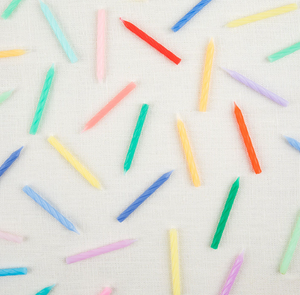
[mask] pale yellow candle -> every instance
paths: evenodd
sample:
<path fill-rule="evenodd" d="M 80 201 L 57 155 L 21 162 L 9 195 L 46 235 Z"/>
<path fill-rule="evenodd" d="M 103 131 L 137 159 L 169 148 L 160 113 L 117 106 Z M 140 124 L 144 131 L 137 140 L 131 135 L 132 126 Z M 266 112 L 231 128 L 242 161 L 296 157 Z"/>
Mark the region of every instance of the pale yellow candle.
<path fill-rule="evenodd" d="M 208 45 L 206 55 L 205 65 L 203 77 L 202 87 L 200 97 L 200 111 L 202 112 L 206 112 L 208 97 L 210 85 L 212 66 L 214 54 L 214 44 L 213 39 L 211 39 Z"/>
<path fill-rule="evenodd" d="M 79 161 L 75 159 L 73 155 L 67 150 L 65 148 L 61 143 L 57 141 L 57 139 L 52 136 L 48 138 L 48 142 L 68 161 L 87 181 L 93 186 L 100 189 L 102 187 L 101 186 L 97 179 L 85 168 L 83 166 Z"/>
<path fill-rule="evenodd" d="M 9 50 L 7 51 L 0 51 L 0 58 L 4 58 L 8 57 L 19 56 L 24 54 L 27 52 L 24 50 Z"/>
<path fill-rule="evenodd" d="M 274 9 L 260 13 L 256 14 L 230 22 L 227 25 L 227 27 L 235 27 L 243 25 L 257 21 L 271 17 L 283 14 L 297 9 L 298 7 L 296 3 L 292 3 L 294 4 L 291 4 Z"/>
<path fill-rule="evenodd" d="M 185 128 L 183 123 L 179 118 L 177 121 L 177 125 L 180 137 L 182 143 L 186 158 L 192 180 L 195 187 L 199 187 L 200 185 L 200 181 L 196 166 L 192 152 L 190 145 Z"/>
<path fill-rule="evenodd" d="M 170 245 L 171 255 L 172 275 L 172 281 L 173 291 L 173 295 L 180 295 L 180 284 L 179 265 L 179 260 L 178 247 L 177 230 L 175 229 L 171 229 L 170 232 Z"/>

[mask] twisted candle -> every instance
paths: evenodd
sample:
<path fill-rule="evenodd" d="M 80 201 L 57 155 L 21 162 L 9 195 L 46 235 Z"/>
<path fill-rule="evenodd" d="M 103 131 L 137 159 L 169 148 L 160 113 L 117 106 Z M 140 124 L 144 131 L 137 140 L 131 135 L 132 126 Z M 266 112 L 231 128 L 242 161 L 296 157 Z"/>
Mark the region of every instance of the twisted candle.
<path fill-rule="evenodd" d="M 194 159 L 190 145 L 185 128 L 183 122 L 179 119 L 178 118 L 177 125 L 180 137 L 184 151 L 189 169 L 192 180 L 195 187 L 199 187 L 201 185 L 198 173 Z"/>
<path fill-rule="evenodd" d="M 104 254 L 110 252 L 124 248 L 129 246 L 137 240 L 126 239 L 128 240 L 125 240 L 121 241 L 111 244 L 95 249 L 76 255 L 67 257 L 66 259 L 66 263 L 69 264 L 84 260 L 90 258 Z"/>
<path fill-rule="evenodd" d="M 273 62 L 286 56 L 295 52 L 296 51 L 300 50 L 300 42 L 297 43 L 280 51 L 269 56 L 268 55 L 268 60 L 271 62 Z"/>
<path fill-rule="evenodd" d="M 238 108 L 236 104 L 235 103 L 235 107 L 234 111 L 237 122 L 242 136 L 251 162 L 253 169 L 256 174 L 260 174 L 262 172 L 253 146 L 251 139 L 248 132 L 247 127 L 244 120 L 241 110 Z"/>
<path fill-rule="evenodd" d="M 97 30 L 97 75 L 98 81 L 99 81 L 103 80 L 105 73 L 105 10 L 100 10 L 98 11 Z"/>
<path fill-rule="evenodd" d="M 226 202 L 220 219 L 211 245 L 211 248 L 216 249 L 218 248 L 221 238 L 227 222 L 228 218 L 234 202 L 236 196 L 239 188 L 239 178 L 237 178 L 237 179 L 233 184 L 230 191 Z"/>
<path fill-rule="evenodd" d="M 176 32 L 181 28 L 193 17 L 199 12 L 208 4 L 213 0 L 203 0 L 200 2 L 194 7 L 184 16 L 172 27 L 172 29 L 175 33 Z"/>
<path fill-rule="evenodd" d="M 26 187 L 23 187 L 23 191 L 32 199 L 43 208 L 51 215 L 56 219 L 69 230 L 79 234 L 79 233 L 73 224 L 60 213 L 55 209 L 46 201 L 28 186 L 24 186 Z"/>
<path fill-rule="evenodd" d="M 22 0 L 12 0 L 8 7 L 6 9 L 3 13 L 1 17 L 4 19 L 7 19 L 17 7 Z"/>
<path fill-rule="evenodd" d="M 149 105 L 145 104 L 143 104 L 143 105 L 140 112 L 140 113 L 135 129 L 133 135 L 130 145 L 125 161 L 124 165 L 124 169 L 125 173 L 130 169 L 131 165 L 135 152 L 141 133 L 144 123 L 148 111 Z"/>
<path fill-rule="evenodd" d="M 1 165 L 0 170 L 0 177 L 2 176 L 4 172 L 8 169 L 19 156 L 21 151 L 23 148 L 22 146 L 21 148 L 11 154 L 9 158 Z"/>
<path fill-rule="evenodd" d="M 43 88 L 37 107 L 35 114 L 30 130 L 30 134 L 36 134 L 42 115 L 49 92 L 52 82 L 54 75 L 54 65 L 52 65 L 47 74 L 46 77 Z"/>
<path fill-rule="evenodd" d="M 61 45 L 71 62 L 74 63 L 78 61 L 78 60 L 75 54 L 65 37 L 59 26 L 50 10 L 47 5 L 40 0 L 40 5 L 43 12 L 52 29 Z"/>
<path fill-rule="evenodd" d="M 120 19 L 123 23 L 125 27 L 147 43 L 162 54 L 164 55 L 173 62 L 177 65 L 181 62 L 181 59 L 174 54 L 159 43 L 151 37 L 141 30 L 131 23 L 120 18 Z"/>
<path fill-rule="evenodd" d="M 27 52 L 24 50 L 20 49 L 16 49 L 14 50 L 0 51 L 0 58 L 12 57 L 17 56 L 23 55 Z"/>
<path fill-rule="evenodd" d="M 244 259 L 244 252 L 242 252 L 237 258 L 233 266 L 225 284 L 222 290 L 221 295 L 227 295 L 229 294 L 233 284 L 239 272 L 239 271 Z"/>
<path fill-rule="evenodd" d="M 286 13 L 298 9 L 297 4 L 290 4 L 285 6 L 284 6 L 274 9 L 260 13 L 256 14 L 246 17 L 230 22 L 227 25 L 227 27 L 235 27 L 243 25 L 254 22 L 271 17 L 272 17 Z"/>
<path fill-rule="evenodd" d="M 118 222 L 122 222 L 134 211 L 148 198 L 162 185 L 168 180 L 171 175 L 173 171 L 171 171 L 164 174 L 156 181 L 141 195 L 126 209 L 117 217 Z"/>
<path fill-rule="evenodd" d="M 0 103 L 4 102 L 4 101 L 10 97 L 13 92 L 13 90 L 5 92 L 0 95 Z"/>
<path fill-rule="evenodd" d="M 288 101 L 287 101 L 279 96 L 270 91 L 266 89 L 260 85 L 247 78 L 240 74 L 234 71 L 223 68 L 229 75 L 239 82 L 247 86 L 257 92 L 270 99 L 276 103 L 280 105 L 285 107 L 288 105 Z"/>
<path fill-rule="evenodd" d="M 104 288 L 100 295 L 110 295 L 112 291 L 112 289 L 108 287 L 107 287 L 105 288 Z"/>
<path fill-rule="evenodd" d="M 200 100 L 200 111 L 202 112 L 206 112 L 210 83 L 212 67 L 212 65 L 214 54 L 214 44 L 213 39 L 211 39 L 207 48 L 207 49 L 204 72 L 202 86 Z"/>
<path fill-rule="evenodd" d="M 48 142 L 68 161 L 90 184 L 95 187 L 100 189 L 102 187 L 101 186 L 98 180 L 85 168 L 83 166 L 80 162 L 76 160 L 72 154 L 64 148 L 62 144 L 57 141 L 57 139 L 52 136 L 48 138 Z"/>
<path fill-rule="evenodd" d="M 300 142 L 299 142 L 296 140 L 292 138 L 286 136 L 285 138 L 286 138 L 290 145 L 299 151 L 300 151 Z"/>
<path fill-rule="evenodd" d="M 19 236 L 18 236 L 8 233 L 0 231 L 0 239 L 4 239 L 8 241 L 11 241 L 17 243 L 21 243 L 23 242 L 23 238 Z"/>
<path fill-rule="evenodd" d="M 298 242 L 300 237 L 300 216 L 299 216 L 295 227 L 292 234 L 288 247 L 285 253 L 284 257 L 280 266 L 280 272 L 281 274 L 285 274 L 287 271 L 291 261 L 296 248 Z"/>
<path fill-rule="evenodd" d="M 51 290 L 52 290 L 55 285 L 53 285 L 48 287 L 47 287 L 43 289 L 37 293 L 35 294 L 38 295 L 45 295 L 49 294 Z"/>
<path fill-rule="evenodd" d="M 180 295 L 180 283 L 179 264 L 178 244 L 177 234 L 177 230 L 175 229 L 171 229 L 170 232 L 170 244 L 171 254 L 172 274 L 172 281 L 173 291 L 173 295 Z"/>
<path fill-rule="evenodd" d="M 26 275 L 27 273 L 27 268 L 12 268 L 8 269 L 0 269 L 0 276 L 9 276 L 22 275 Z"/>

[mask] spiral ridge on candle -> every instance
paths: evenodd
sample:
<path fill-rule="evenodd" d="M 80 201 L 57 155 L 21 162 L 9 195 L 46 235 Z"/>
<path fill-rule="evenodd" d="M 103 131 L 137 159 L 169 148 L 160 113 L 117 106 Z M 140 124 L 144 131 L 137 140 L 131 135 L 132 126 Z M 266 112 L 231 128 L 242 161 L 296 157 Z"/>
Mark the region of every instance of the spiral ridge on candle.
<path fill-rule="evenodd" d="M 37 293 L 35 294 L 38 295 L 45 295 L 49 294 L 49 292 L 53 289 L 55 285 L 53 285 L 48 287 L 47 287 L 43 289 Z"/>
<path fill-rule="evenodd" d="M 171 171 L 164 174 L 156 181 L 140 196 L 126 209 L 117 217 L 118 222 L 122 222 L 134 211 L 149 197 L 163 184 L 168 180 L 171 175 L 173 171 Z"/>
<path fill-rule="evenodd" d="M 11 241 L 17 243 L 21 243 L 23 242 L 23 238 L 12 234 L 0 231 L 0 239 L 4 239 L 8 241 Z"/>
<path fill-rule="evenodd" d="M 285 137 L 290 145 L 299 151 L 300 151 L 300 142 L 290 137 L 285 136 Z"/>
<path fill-rule="evenodd" d="M 103 80 L 105 73 L 105 17 L 105 9 L 104 11 L 103 9 L 98 11 L 97 30 L 97 75 L 98 81 L 99 81 Z"/>
<path fill-rule="evenodd" d="M 12 57 L 17 56 L 23 55 L 27 52 L 24 50 L 20 49 L 16 49 L 14 50 L 0 51 L 0 58 Z"/>
<path fill-rule="evenodd" d="M 27 268 L 12 268 L 8 269 L 0 269 L 0 276 L 11 276 L 22 275 L 26 275 L 27 273 Z"/>
<path fill-rule="evenodd" d="M 180 295 L 180 281 L 179 266 L 179 262 L 178 245 L 177 230 L 175 229 L 171 229 L 170 232 L 170 243 L 171 255 L 172 275 L 172 281 L 173 291 L 173 295 Z"/>
<path fill-rule="evenodd" d="M 174 32 L 176 32 L 181 28 L 193 17 L 199 12 L 208 4 L 213 0 L 203 0 L 200 2 L 194 7 L 185 15 L 171 28 Z"/>
<path fill-rule="evenodd" d="M 273 62 L 280 59 L 297 51 L 300 50 L 300 42 L 297 43 L 280 51 L 269 56 L 268 55 L 268 60 L 271 62 Z"/>
<path fill-rule="evenodd" d="M 28 186 L 25 186 L 23 189 L 24 192 L 32 199 L 43 208 L 69 230 L 79 234 L 79 233 L 73 224 L 60 213 L 55 209 L 46 201 Z"/>
<path fill-rule="evenodd" d="M 0 178 L 3 174 L 12 164 L 19 156 L 21 151 L 23 148 L 22 146 L 21 148 L 11 154 L 9 158 L 1 165 L 0 170 Z"/>
<path fill-rule="evenodd" d="M 12 0 L 8 7 L 6 9 L 3 13 L 1 17 L 4 19 L 7 19 L 17 7 L 22 0 Z"/>
<path fill-rule="evenodd" d="M 268 90 L 262 86 L 249 79 L 238 73 L 234 71 L 223 68 L 228 74 L 236 80 L 252 89 L 257 92 L 270 99 L 276 103 L 280 105 L 285 107 L 288 105 L 288 101 L 287 101 L 274 93 Z"/>

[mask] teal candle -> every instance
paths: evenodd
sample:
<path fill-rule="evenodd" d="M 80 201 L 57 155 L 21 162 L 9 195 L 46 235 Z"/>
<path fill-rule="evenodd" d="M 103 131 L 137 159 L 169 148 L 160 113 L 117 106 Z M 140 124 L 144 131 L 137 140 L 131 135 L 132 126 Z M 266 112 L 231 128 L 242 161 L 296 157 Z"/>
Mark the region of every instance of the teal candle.
<path fill-rule="evenodd" d="M 4 12 L 3 11 L 2 17 L 3 19 L 7 19 L 17 7 L 22 0 L 12 0 L 11 2 Z"/>
<path fill-rule="evenodd" d="M 0 276 L 11 276 L 22 275 L 26 275 L 27 273 L 27 268 L 12 268 L 8 269 L 0 269 Z"/>
<path fill-rule="evenodd" d="M 47 287 L 43 289 L 37 293 L 35 294 L 38 295 L 45 295 L 49 294 L 49 293 L 53 288 L 55 285 L 53 285 L 48 287 Z"/>

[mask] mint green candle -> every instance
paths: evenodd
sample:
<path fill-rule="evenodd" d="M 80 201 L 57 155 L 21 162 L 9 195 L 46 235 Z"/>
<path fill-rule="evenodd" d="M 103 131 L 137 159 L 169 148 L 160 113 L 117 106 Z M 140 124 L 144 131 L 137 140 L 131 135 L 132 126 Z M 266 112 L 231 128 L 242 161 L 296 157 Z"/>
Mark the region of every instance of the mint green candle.
<path fill-rule="evenodd" d="M 236 196 L 239 188 L 239 178 L 237 178 L 237 179 L 233 184 L 230 191 L 226 202 L 223 211 L 219 222 L 217 228 L 216 232 L 214 236 L 213 241 L 210 248 L 217 249 L 219 244 L 229 216 L 231 210 Z"/>
<path fill-rule="evenodd" d="M 133 135 L 130 145 L 125 161 L 124 165 L 124 169 L 125 173 L 130 169 L 132 162 L 136 149 L 141 133 L 144 123 L 148 111 L 149 105 L 147 104 L 143 104 L 140 113 L 135 129 Z"/>
<path fill-rule="evenodd" d="M 2 17 L 3 19 L 7 19 L 17 7 L 22 0 L 12 0 L 11 2 L 4 12 L 3 11 Z"/>
<path fill-rule="evenodd" d="M 47 287 L 43 289 L 37 293 L 35 294 L 38 295 L 45 295 L 49 294 L 49 293 L 55 285 L 54 285 Z"/>
<path fill-rule="evenodd" d="M 0 95 L 0 103 L 4 102 L 4 101 L 10 97 L 13 92 L 13 90 L 5 92 L 1 94 Z"/>

